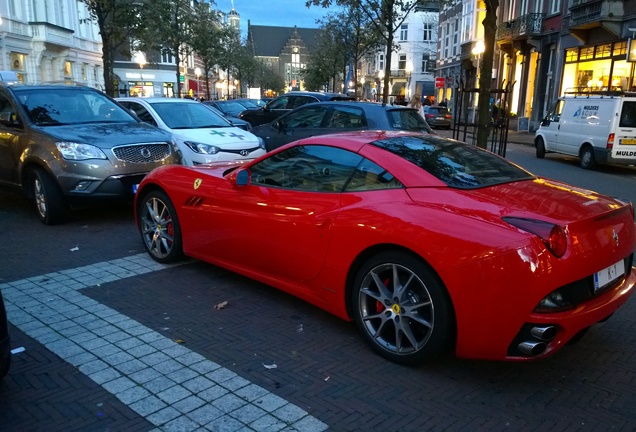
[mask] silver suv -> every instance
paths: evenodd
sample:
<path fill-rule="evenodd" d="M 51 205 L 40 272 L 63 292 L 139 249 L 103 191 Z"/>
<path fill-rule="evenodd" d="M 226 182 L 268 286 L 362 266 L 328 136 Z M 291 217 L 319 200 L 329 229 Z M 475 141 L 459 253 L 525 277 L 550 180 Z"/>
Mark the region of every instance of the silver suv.
<path fill-rule="evenodd" d="M 136 187 L 147 173 L 158 166 L 181 162 L 181 154 L 169 134 L 142 122 L 103 93 L 87 86 L 54 84 L 0 86 L 0 184 L 22 187 L 28 196 L 34 200 L 39 218 L 44 224 L 54 224 L 64 220 L 70 207 L 97 199 L 102 201 L 107 198 L 132 198 Z"/>

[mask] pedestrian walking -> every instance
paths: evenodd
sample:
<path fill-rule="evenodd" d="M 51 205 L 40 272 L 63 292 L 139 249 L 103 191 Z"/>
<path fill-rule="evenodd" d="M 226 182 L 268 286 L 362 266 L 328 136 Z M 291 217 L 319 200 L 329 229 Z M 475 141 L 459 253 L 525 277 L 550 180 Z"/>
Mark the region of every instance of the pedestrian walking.
<path fill-rule="evenodd" d="M 425 118 L 425 115 L 423 106 L 421 96 L 417 95 L 414 95 L 411 99 L 409 105 L 412 108 L 416 109 L 422 117 L 423 118 Z"/>

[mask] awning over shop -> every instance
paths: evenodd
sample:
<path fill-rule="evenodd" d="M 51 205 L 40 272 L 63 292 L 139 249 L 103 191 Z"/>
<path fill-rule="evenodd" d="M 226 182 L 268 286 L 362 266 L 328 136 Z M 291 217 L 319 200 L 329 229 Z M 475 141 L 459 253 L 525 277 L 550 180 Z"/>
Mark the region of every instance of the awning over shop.
<path fill-rule="evenodd" d="M 198 91 L 198 84 L 196 80 L 188 80 L 188 89 L 195 91 Z"/>

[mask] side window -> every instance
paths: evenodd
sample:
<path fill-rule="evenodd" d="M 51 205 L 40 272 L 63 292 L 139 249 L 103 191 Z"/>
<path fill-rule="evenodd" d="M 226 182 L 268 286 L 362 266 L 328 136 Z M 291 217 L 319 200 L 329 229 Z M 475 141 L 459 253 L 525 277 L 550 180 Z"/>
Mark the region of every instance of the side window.
<path fill-rule="evenodd" d="M 309 106 L 290 114 L 281 120 L 286 128 L 319 128 L 327 111 L 327 108 L 322 106 Z"/>
<path fill-rule="evenodd" d="M 620 118 L 619 127 L 636 127 L 636 102 L 626 101 L 623 104 Z"/>
<path fill-rule="evenodd" d="M 358 191 L 364 191 L 382 189 L 402 188 L 402 184 L 390 173 L 382 167 L 367 159 L 363 159 L 355 169 L 352 178 L 346 186 L 345 192 Z"/>
<path fill-rule="evenodd" d="M 270 186 L 293 190 L 319 192 L 342 192 L 351 175 L 363 158 L 358 154 L 334 147 L 317 145 L 310 145 L 306 146 L 296 146 L 274 155 L 256 164 L 251 167 L 251 184 L 261 186 Z"/>
<path fill-rule="evenodd" d="M 554 122 L 558 122 L 560 119 L 564 104 L 564 100 L 558 100 L 553 110 L 548 114 L 547 119 L 550 121 Z"/>
<path fill-rule="evenodd" d="M 20 125 L 19 119 L 17 111 L 15 107 L 6 95 L 0 93 L 0 124 L 14 127 Z"/>
<path fill-rule="evenodd" d="M 280 98 L 275 99 L 270 102 L 267 106 L 268 109 L 286 109 L 288 104 L 289 98 L 285 96 L 281 96 Z"/>
<path fill-rule="evenodd" d="M 309 103 L 317 102 L 317 99 L 311 97 L 303 96 L 294 96 L 296 97 L 291 97 L 289 102 L 287 106 L 287 109 L 292 109 L 305 105 Z"/>
<path fill-rule="evenodd" d="M 133 102 L 124 102 L 124 106 L 132 110 L 143 122 L 148 123 L 152 125 L 157 126 L 156 122 L 148 110 L 140 104 Z"/>
<path fill-rule="evenodd" d="M 366 127 L 367 123 L 366 118 L 362 109 L 355 107 L 336 106 L 333 110 L 330 119 L 326 126 L 328 128 L 336 128 L 343 129 L 341 128 L 352 129 Z"/>

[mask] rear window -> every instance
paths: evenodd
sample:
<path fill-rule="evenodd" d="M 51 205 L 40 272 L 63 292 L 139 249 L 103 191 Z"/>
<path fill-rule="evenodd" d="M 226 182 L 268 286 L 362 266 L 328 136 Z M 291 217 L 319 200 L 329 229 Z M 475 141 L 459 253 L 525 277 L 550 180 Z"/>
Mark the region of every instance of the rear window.
<path fill-rule="evenodd" d="M 387 150 L 422 168 L 451 187 L 466 189 L 478 188 L 498 184 L 530 179 L 535 178 L 532 174 L 487 151 L 457 141 L 429 136 L 409 136 L 405 137 L 396 137 L 377 141 L 371 144 Z"/>
<path fill-rule="evenodd" d="M 395 109 L 393 110 L 388 110 L 387 115 L 389 119 L 389 123 L 393 129 L 397 130 L 414 131 L 424 131 L 429 133 L 433 133 L 430 127 L 418 112 L 416 109 Z"/>
<path fill-rule="evenodd" d="M 444 115 L 449 114 L 449 112 L 447 108 L 429 108 L 427 111 L 427 113 L 437 115 Z"/>
<path fill-rule="evenodd" d="M 623 104 L 620 118 L 619 127 L 636 127 L 636 102 L 626 101 Z"/>

